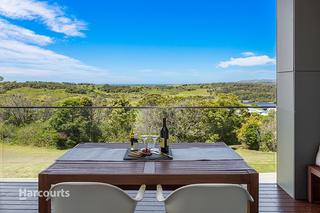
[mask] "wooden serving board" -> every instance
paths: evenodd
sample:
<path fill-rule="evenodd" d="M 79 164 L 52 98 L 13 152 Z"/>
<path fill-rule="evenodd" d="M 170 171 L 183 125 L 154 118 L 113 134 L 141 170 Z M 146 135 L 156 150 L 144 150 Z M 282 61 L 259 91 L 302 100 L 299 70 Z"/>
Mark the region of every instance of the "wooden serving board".
<path fill-rule="evenodd" d="M 170 148 L 169 149 L 169 156 L 165 155 L 161 154 L 158 154 L 152 153 L 152 155 L 143 157 L 137 157 L 129 156 L 129 153 L 132 151 L 129 149 L 127 150 L 124 157 L 124 160 L 137 161 L 149 161 L 166 160 L 172 160 L 172 157 L 169 157 L 172 156 L 172 152 Z"/>

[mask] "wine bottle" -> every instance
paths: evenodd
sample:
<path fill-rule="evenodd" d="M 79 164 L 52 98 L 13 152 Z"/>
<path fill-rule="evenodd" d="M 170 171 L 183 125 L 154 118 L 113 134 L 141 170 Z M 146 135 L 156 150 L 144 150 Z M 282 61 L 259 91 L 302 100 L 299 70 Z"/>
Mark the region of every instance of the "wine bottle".
<path fill-rule="evenodd" d="M 136 150 L 135 135 L 133 131 L 133 129 L 130 134 L 130 139 L 131 151 Z"/>
<path fill-rule="evenodd" d="M 163 118 L 163 126 L 160 132 L 160 136 L 161 140 L 160 144 L 161 152 L 167 154 L 169 153 L 168 141 L 169 137 L 169 133 L 166 123 L 166 118 Z"/>

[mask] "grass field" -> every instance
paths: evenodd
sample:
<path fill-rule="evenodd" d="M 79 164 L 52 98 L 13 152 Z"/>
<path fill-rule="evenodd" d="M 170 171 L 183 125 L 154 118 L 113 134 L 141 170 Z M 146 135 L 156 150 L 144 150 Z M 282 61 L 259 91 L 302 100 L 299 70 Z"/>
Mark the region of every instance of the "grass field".
<path fill-rule="evenodd" d="M 193 96 L 207 96 L 211 95 L 207 92 L 207 89 L 195 89 L 197 90 L 185 91 L 181 92 L 176 95 L 179 96 L 186 97 Z"/>
<path fill-rule="evenodd" d="M 249 165 L 256 169 L 257 171 L 262 173 L 263 171 L 264 173 L 271 172 L 275 172 L 276 170 L 276 153 L 274 152 L 266 152 L 256 151 L 244 149 L 236 149 L 237 153 L 241 155 Z"/>
<path fill-rule="evenodd" d="M 10 100 L 13 95 L 19 95 L 23 97 L 27 100 L 29 100 L 34 104 L 41 105 L 49 103 L 51 103 L 55 104 L 64 99 L 68 97 L 74 96 L 78 96 L 73 94 L 72 95 L 65 92 L 64 90 L 60 89 L 54 90 L 44 89 L 24 88 L 17 88 L 19 89 L 14 89 L 0 95 L 2 100 L 0 101 L 0 105 L 2 101 L 3 103 L 1 104 L 8 104 L 6 100 Z"/>
<path fill-rule="evenodd" d="M 0 162 L 0 178 L 36 178 L 39 172 L 47 167 L 66 151 L 59 150 L 47 148 L 41 148 L 25 146 L 11 145 L 7 145 L 0 142 L 0 155 L 1 153 Z M 259 172 L 274 172 L 276 167 L 275 160 L 275 153 L 267 152 L 254 151 L 242 149 L 235 150 L 246 160 L 248 164 L 255 168 Z"/>
<path fill-rule="evenodd" d="M 56 159 L 65 152 L 60 150 L 45 148 L 31 147 L 27 146 L 7 145 L 0 143 L 0 151 L 1 157 L 0 161 L 1 165 L 0 170 L 0 178 L 36 178 L 38 173 L 42 170 L 49 166 Z"/>

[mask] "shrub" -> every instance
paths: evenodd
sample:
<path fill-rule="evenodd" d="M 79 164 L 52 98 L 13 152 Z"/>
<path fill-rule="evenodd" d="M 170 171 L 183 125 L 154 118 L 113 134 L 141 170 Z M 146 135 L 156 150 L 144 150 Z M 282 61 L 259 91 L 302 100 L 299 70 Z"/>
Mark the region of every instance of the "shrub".
<path fill-rule="evenodd" d="M 18 128 L 16 132 L 16 134 L 14 138 L 12 138 L 13 142 L 17 144 L 26 145 L 31 145 L 41 147 L 54 147 L 58 138 L 57 132 L 53 129 L 50 126 L 46 121 L 46 123 L 40 122 L 36 122 Z"/>
<path fill-rule="evenodd" d="M 17 126 L 21 126 L 32 122 L 36 119 L 36 114 L 34 110 L 29 108 L 13 108 L 11 109 L 6 109 L 2 111 L 1 112 L 1 116 L 4 121 L 8 124 L 12 124 Z M 29 100 L 22 95 L 16 94 L 9 99 L 10 100 L 6 103 L 8 106 L 21 107 L 31 106 L 32 104 Z"/>
<path fill-rule="evenodd" d="M 260 150 L 263 151 L 271 151 L 275 152 L 277 149 L 276 130 L 276 121 L 275 117 L 276 115 L 275 111 L 271 111 L 268 116 L 264 119 L 260 129 L 261 133 L 261 137 Z"/>
<path fill-rule="evenodd" d="M 239 144 L 239 140 L 237 136 L 237 132 L 240 127 L 244 119 L 247 115 L 247 110 L 243 109 L 240 110 L 236 109 L 205 109 L 202 111 L 204 126 L 206 129 L 207 135 L 215 135 L 213 139 L 216 141 L 224 142 L 228 145 L 232 145 Z M 209 106 L 240 106 L 240 102 L 234 95 L 230 94 L 218 94 L 214 99 L 203 104 Z"/>
<path fill-rule="evenodd" d="M 237 134 L 239 141 L 247 148 L 251 150 L 259 150 L 260 143 L 261 141 L 261 137 L 260 128 L 261 122 L 258 116 L 250 116 L 238 131 Z"/>
<path fill-rule="evenodd" d="M 100 130 L 92 118 L 91 108 L 63 108 L 56 110 L 50 120 L 50 124 L 58 133 L 59 137 L 57 143 L 57 147 L 62 149 L 67 148 L 72 148 L 77 144 L 82 142 L 97 141 L 101 134 Z M 73 97 L 75 98 L 70 98 L 63 101 L 60 106 L 92 106 L 92 102 L 89 98 L 85 97 Z"/>
<path fill-rule="evenodd" d="M 261 138 L 260 149 L 262 151 L 266 151 L 264 152 L 270 151 L 275 152 L 277 147 L 276 144 L 276 139 L 272 132 L 271 131 L 267 131 L 269 132 L 264 133 Z"/>
<path fill-rule="evenodd" d="M 16 126 L 8 124 L 6 124 L 2 122 L 0 122 L 0 141 L 4 142 L 8 142 L 8 143 L 13 141 L 14 136 L 15 137 L 17 129 L 19 129 Z"/>
<path fill-rule="evenodd" d="M 102 141 L 123 142 L 128 141 L 129 134 L 135 123 L 137 114 L 136 115 L 136 110 L 125 108 L 116 108 L 118 109 L 114 109 L 108 110 L 101 121 L 102 137 Z M 112 106 L 117 107 L 119 107 L 130 106 L 129 101 L 125 99 L 120 99 L 112 102 Z"/>

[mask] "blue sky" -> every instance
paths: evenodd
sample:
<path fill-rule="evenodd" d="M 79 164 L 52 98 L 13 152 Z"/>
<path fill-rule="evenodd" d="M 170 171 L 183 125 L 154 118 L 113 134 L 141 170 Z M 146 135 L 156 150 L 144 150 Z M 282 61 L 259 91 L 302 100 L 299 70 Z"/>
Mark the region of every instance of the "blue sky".
<path fill-rule="evenodd" d="M 275 0 L 199 0 L 195 1 L 181 0 L 104 0 L 77 1 L 71 0 L 0 0 L 0 73 L 6 80 L 27 81 L 37 80 L 42 81 L 60 81 L 123 84 L 202 83 L 245 80 L 250 79 L 275 79 Z"/>

